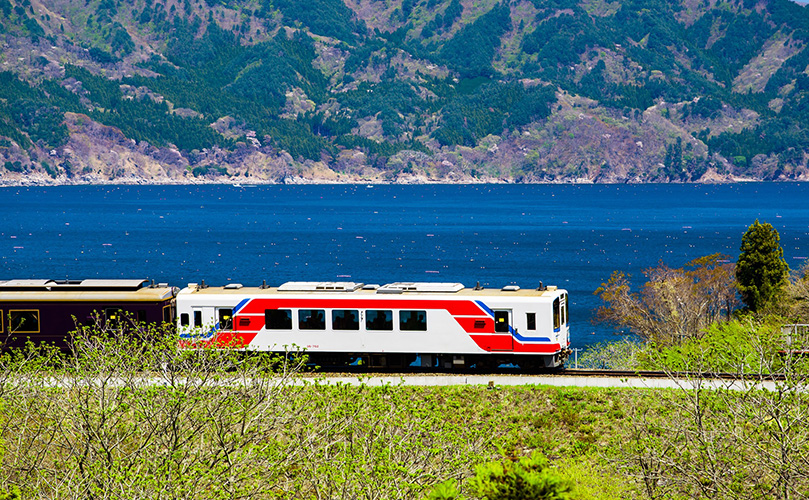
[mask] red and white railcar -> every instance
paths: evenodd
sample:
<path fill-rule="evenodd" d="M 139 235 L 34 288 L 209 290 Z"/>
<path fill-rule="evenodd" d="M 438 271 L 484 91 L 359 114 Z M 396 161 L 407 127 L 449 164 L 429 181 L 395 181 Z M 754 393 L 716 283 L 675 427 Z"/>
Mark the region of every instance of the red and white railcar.
<path fill-rule="evenodd" d="M 282 352 L 303 349 L 314 362 L 324 365 L 359 362 L 373 366 L 409 366 L 415 363 L 423 367 L 495 367 L 505 363 L 518 364 L 521 368 L 556 367 L 563 363 L 569 352 L 568 296 L 566 291 L 549 286 L 531 290 L 509 285 L 501 289 L 465 288 L 461 283 L 394 283 L 381 286 L 349 282 L 289 282 L 277 287 L 247 288 L 235 283 L 220 288 L 191 283 L 177 294 L 178 331 L 184 342 L 206 342 L 218 345 L 234 345 L 245 349 Z"/>

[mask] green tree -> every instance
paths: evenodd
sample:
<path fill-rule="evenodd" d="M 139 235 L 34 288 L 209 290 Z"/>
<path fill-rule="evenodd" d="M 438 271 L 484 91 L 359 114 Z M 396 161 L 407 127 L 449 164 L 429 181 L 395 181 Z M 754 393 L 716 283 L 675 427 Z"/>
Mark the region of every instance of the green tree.
<path fill-rule="evenodd" d="M 774 302 L 781 293 L 788 280 L 789 267 L 783 258 L 783 250 L 780 244 L 780 237 L 776 229 L 769 223 L 760 224 L 757 219 L 747 230 L 742 238 L 741 250 L 736 267 L 736 278 L 742 300 L 751 311 L 758 311 Z"/>

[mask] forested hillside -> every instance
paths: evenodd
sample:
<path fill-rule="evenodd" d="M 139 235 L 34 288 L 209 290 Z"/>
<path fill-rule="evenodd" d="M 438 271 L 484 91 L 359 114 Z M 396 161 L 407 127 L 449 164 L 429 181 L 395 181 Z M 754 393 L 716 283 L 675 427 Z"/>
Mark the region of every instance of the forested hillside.
<path fill-rule="evenodd" d="M 133 0 L 0 0 L 0 183 L 165 182 L 717 182 L 739 179 L 809 180 L 809 9 L 788 0 L 474 0 Z"/>

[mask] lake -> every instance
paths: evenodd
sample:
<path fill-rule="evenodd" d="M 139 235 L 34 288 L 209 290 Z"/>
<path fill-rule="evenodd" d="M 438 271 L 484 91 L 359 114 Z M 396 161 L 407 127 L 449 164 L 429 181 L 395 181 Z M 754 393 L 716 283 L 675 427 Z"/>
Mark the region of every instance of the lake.
<path fill-rule="evenodd" d="M 397 281 L 438 281 L 499 287 L 510 284 L 526 287 L 557 285 L 570 291 L 574 348 L 614 338 L 610 326 L 590 323 L 599 301 L 592 293 L 615 269 L 631 273 L 641 285 L 641 270 L 662 261 L 675 268 L 698 256 L 721 252 L 737 258 L 742 234 L 754 220 L 771 223 L 779 232 L 786 259 L 792 270 L 801 267 L 809 254 L 809 183 L 745 183 L 726 185 L 279 185 L 237 188 L 229 185 L 177 186 L 81 186 L 0 188 L 0 256 L 0 278 L 148 278 L 178 286 L 202 280 L 214 286 L 234 282 L 250 286 L 297 281 L 353 281 L 376 284 Z"/>

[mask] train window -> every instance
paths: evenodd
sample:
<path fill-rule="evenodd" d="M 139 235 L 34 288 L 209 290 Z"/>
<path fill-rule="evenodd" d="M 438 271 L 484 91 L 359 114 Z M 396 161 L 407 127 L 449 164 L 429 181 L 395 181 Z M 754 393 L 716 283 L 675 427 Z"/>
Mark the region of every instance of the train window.
<path fill-rule="evenodd" d="M 289 309 L 269 309 L 265 311 L 265 328 L 272 330 L 292 330 L 292 311 Z"/>
<path fill-rule="evenodd" d="M 223 331 L 232 330 L 233 326 L 232 309 L 227 308 L 218 309 L 219 329 Z"/>
<path fill-rule="evenodd" d="M 426 311 L 420 311 L 400 311 L 400 329 L 403 331 L 427 331 L 426 315 Z"/>
<path fill-rule="evenodd" d="M 123 318 L 124 311 L 120 309 L 116 308 L 106 308 L 105 311 L 105 317 L 107 326 L 111 328 L 115 328 L 119 326 L 120 322 Z"/>
<path fill-rule="evenodd" d="M 4 321 L 4 316 L 2 312 L 2 310 L 0 310 L 0 333 L 4 332 L 3 331 Z"/>
<path fill-rule="evenodd" d="M 197 311 L 192 312 L 194 313 L 194 319 L 193 326 L 196 327 L 201 327 L 202 325 L 202 311 L 197 310 Z"/>
<path fill-rule="evenodd" d="M 509 311 L 494 311 L 495 332 L 502 333 L 509 333 Z"/>
<path fill-rule="evenodd" d="M 168 305 L 163 307 L 163 322 L 168 323 L 174 323 L 174 306 Z M 229 309 L 224 311 L 230 311 Z M 233 314 L 231 312 L 229 315 Z M 221 317 L 221 312 L 220 315 Z"/>
<path fill-rule="evenodd" d="M 299 326 L 300 329 L 315 330 L 325 330 L 325 310 L 319 310 L 301 309 L 298 314 Z"/>
<path fill-rule="evenodd" d="M 39 310 L 9 310 L 9 333 L 40 333 L 40 323 Z"/>
<path fill-rule="evenodd" d="M 366 313 L 366 330 L 389 331 L 393 331 L 393 315 L 391 310 L 368 310 Z"/>
<path fill-rule="evenodd" d="M 532 312 L 528 312 L 526 316 L 527 322 L 527 330 L 536 330 L 536 313 Z"/>
<path fill-rule="evenodd" d="M 334 330 L 359 330 L 359 317 L 358 310 L 332 310 L 332 324 Z"/>
<path fill-rule="evenodd" d="M 181 313 L 180 318 L 180 322 L 181 326 L 189 326 L 190 322 L 190 318 L 188 313 Z"/>
<path fill-rule="evenodd" d="M 137 321 L 140 323 L 145 323 L 147 318 L 146 312 L 147 311 L 142 309 L 137 311 Z"/>
<path fill-rule="evenodd" d="M 560 299 L 556 298 L 553 303 L 553 326 L 554 330 L 559 330 L 561 326 L 560 317 Z"/>

